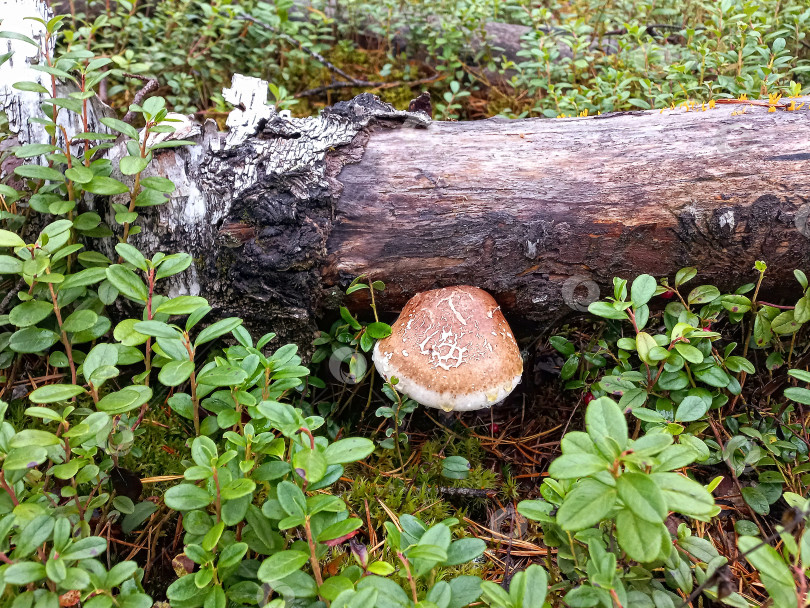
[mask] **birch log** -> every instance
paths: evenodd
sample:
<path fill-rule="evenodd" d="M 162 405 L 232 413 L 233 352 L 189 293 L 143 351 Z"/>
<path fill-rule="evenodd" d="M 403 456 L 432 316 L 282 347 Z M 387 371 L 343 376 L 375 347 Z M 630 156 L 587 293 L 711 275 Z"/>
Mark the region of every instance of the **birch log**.
<path fill-rule="evenodd" d="M 236 107 L 228 119 L 229 133 L 219 133 L 214 124 L 185 123 L 178 137 L 195 139 L 197 146 L 157 152 L 149 171 L 172 179 L 178 187 L 167 205 L 145 210 L 142 232 L 132 241 L 147 252 L 186 250 L 195 257 L 195 266 L 169 286 L 172 293 L 204 294 L 220 314 L 242 315 L 250 324 L 306 345 L 324 314 L 342 302 L 342 290 L 355 275 L 366 274 L 389 285 L 378 306 L 385 313 L 395 313 L 416 291 L 460 283 L 479 286 L 494 294 L 517 331 L 539 332 L 600 296 L 607 296 L 612 276 L 671 275 L 681 266 L 697 265 L 703 279 L 731 288 L 752 280 L 754 260 L 765 259 L 770 265 L 768 289 L 789 287 L 792 270 L 806 264 L 810 250 L 810 111 L 723 104 L 705 112 L 698 109 L 623 113 L 586 118 L 431 122 L 425 114 L 398 111 L 367 94 L 325 110 L 318 118 L 291 118 L 267 105 L 267 84 L 238 75 L 224 97 Z M 119 200 L 96 197 L 85 204 L 103 211 Z M 1 78 L 0 100 L 14 101 L 9 79 Z M 31 141 L 25 117 L 21 114 L 14 124 Z M 31 114 L 40 111 L 35 103 L 18 106 Z M 114 157 L 123 153 L 121 145 L 109 153 Z M 363 307 L 354 295 L 350 304 Z"/>

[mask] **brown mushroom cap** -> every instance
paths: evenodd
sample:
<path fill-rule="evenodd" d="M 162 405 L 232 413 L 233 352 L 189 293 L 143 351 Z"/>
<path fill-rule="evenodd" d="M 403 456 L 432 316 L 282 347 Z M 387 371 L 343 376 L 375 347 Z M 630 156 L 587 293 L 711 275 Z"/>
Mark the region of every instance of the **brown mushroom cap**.
<path fill-rule="evenodd" d="M 387 382 L 392 376 L 398 379 L 397 390 L 424 405 L 449 411 L 455 410 L 464 411 L 489 407 L 505 399 L 520 382 L 523 364 L 515 338 L 497 303 L 487 292 L 472 286 L 456 286 L 419 293 L 409 300 L 392 328 L 392 334 L 375 345 L 373 359 L 377 370 Z"/>

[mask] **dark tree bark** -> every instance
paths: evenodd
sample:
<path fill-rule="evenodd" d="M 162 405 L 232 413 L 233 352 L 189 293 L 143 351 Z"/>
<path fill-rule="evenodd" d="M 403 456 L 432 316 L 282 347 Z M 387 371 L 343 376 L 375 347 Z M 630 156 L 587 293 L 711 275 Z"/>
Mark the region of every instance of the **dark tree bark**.
<path fill-rule="evenodd" d="M 222 309 L 299 340 L 317 327 L 318 317 L 342 301 L 341 291 L 355 276 L 366 274 L 389 285 L 379 304 L 381 311 L 394 313 L 417 291 L 453 284 L 473 284 L 493 292 L 511 321 L 534 332 L 544 330 L 598 296 L 608 296 L 612 276 L 670 275 L 687 264 L 699 267 L 701 278 L 731 289 L 754 278 L 753 261 L 763 258 L 770 266 L 766 288 L 789 289 L 793 269 L 804 265 L 810 253 L 810 154 L 806 146 L 810 133 L 807 110 L 771 112 L 756 106 L 720 105 L 709 111 L 637 112 L 573 119 L 428 123 L 426 117 L 394 110 L 366 94 L 311 119 L 284 119 L 275 114 L 227 137 L 209 131 L 202 150 L 159 154 L 156 171 L 172 175 L 171 165 L 189 169 L 188 183 L 202 192 L 204 203 L 190 203 L 183 189 L 141 242 L 166 249 L 191 248 L 199 261 L 196 282 L 176 288 L 200 292 Z M 188 216 L 191 206 L 203 213 L 196 221 Z"/>

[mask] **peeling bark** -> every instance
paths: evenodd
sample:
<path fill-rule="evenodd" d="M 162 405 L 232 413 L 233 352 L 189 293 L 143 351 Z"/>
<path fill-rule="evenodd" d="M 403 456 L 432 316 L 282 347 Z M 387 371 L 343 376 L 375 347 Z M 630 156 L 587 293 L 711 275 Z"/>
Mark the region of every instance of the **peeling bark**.
<path fill-rule="evenodd" d="M 38 82 L 51 92 L 52 88 L 51 75 L 31 69 L 31 65 L 45 61 L 38 48 L 24 41 L 0 38 L 0 55 L 11 52 L 12 56 L 0 66 L 0 112 L 6 113 L 11 131 L 16 134 L 18 144 L 39 143 L 49 143 L 49 135 L 38 125 L 29 124 L 28 118 L 40 115 L 40 105 L 46 97 L 39 93 L 19 90 L 12 87 L 15 83 L 26 81 Z M 47 3 L 39 0 L 0 0 L 0 17 L 2 21 L 2 30 L 24 35 L 35 41 L 41 48 L 45 46 L 45 25 L 30 18 L 35 17 L 47 21 L 54 16 Z M 98 121 L 100 117 L 113 115 L 112 109 L 93 97 L 89 105 L 89 130 L 108 132 Z M 59 124 L 64 126 L 69 134 L 84 130 L 77 115 L 67 112 L 60 112 Z M 76 89 L 58 81 L 56 90 L 57 96 L 63 96 Z M 48 46 L 49 53 L 53 52 L 54 40 Z"/>
<path fill-rule="evenodd" d="M 223 312 L 242 315 L 250 325 L 266 327 L 292 340 L 311 335 L 323 300 L 320 271 L 327 256 L 326 244 L 342 188 L 338 176 L 345 164 L 360 161 L 371 123 L 382 129 L 406 125 L 424 130 L 431 121 L 423 114 L 398 111 L 368 93 L 324 111 L 320 117 L 299 119 L 281 115 L 266 103 L 267 83 L 240 75 L 223 94 L 238 107 L 228 117 L 229 134 L 218 133 L 210 120 L 199 131 L 174 134 L 178 138 L 198 140 L 200 145 L 157 154 L 145 175 L 161 175 L 173 180 L 178 187 L 169 204 L 156 208 L 154 215 L 145 222 L 145 230 L 132 241 L 144 250 L 186 251 L 194 257 L 196 264 L 171 284 L 171 294 L 202 294 Z M 115 197 L 112 202 L 127 202 Z"/>

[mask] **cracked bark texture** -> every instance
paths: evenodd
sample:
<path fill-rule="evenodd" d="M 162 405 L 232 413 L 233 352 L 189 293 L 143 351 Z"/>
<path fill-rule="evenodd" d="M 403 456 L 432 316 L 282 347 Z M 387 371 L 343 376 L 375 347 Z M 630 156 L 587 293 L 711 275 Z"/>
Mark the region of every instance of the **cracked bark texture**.
<path fill-rule="evenodd" d="M 453 284 L 472 284 L 492 292 L 511 321 L 524 320 L 542 330 L 587 303 L 587 296 L 610 296 L 612 276 L 632 278 L 641 273 L 667 277 L 683 266 L 697 266 L 700 280 L 733 289 L 755 278 L 754 260 L 764 259 L 770 267 L 763 293 L 793 289 L 792 269 L 806 266 L 810 252 L 810 145 L 810 111 L 768 112 L 766 108 L 751 108 L 743 115 L 731 115 L 743 106 L 721 105 L 707 111 L 632 112 L 587 118 L 506 121 L 495 119 L 463 123 L 433 123 L 426 133 L 407 129 L 383 131 L 372 128 L 361 163 L 346 166 L 338 177 L 343 187 L 327 246 L 330 261 L 324 268 L 325 284 L 340 283 L 364 272 L 389 283 L 380 303 L 381 310 L 394 311 L 416 291 Z"/>

